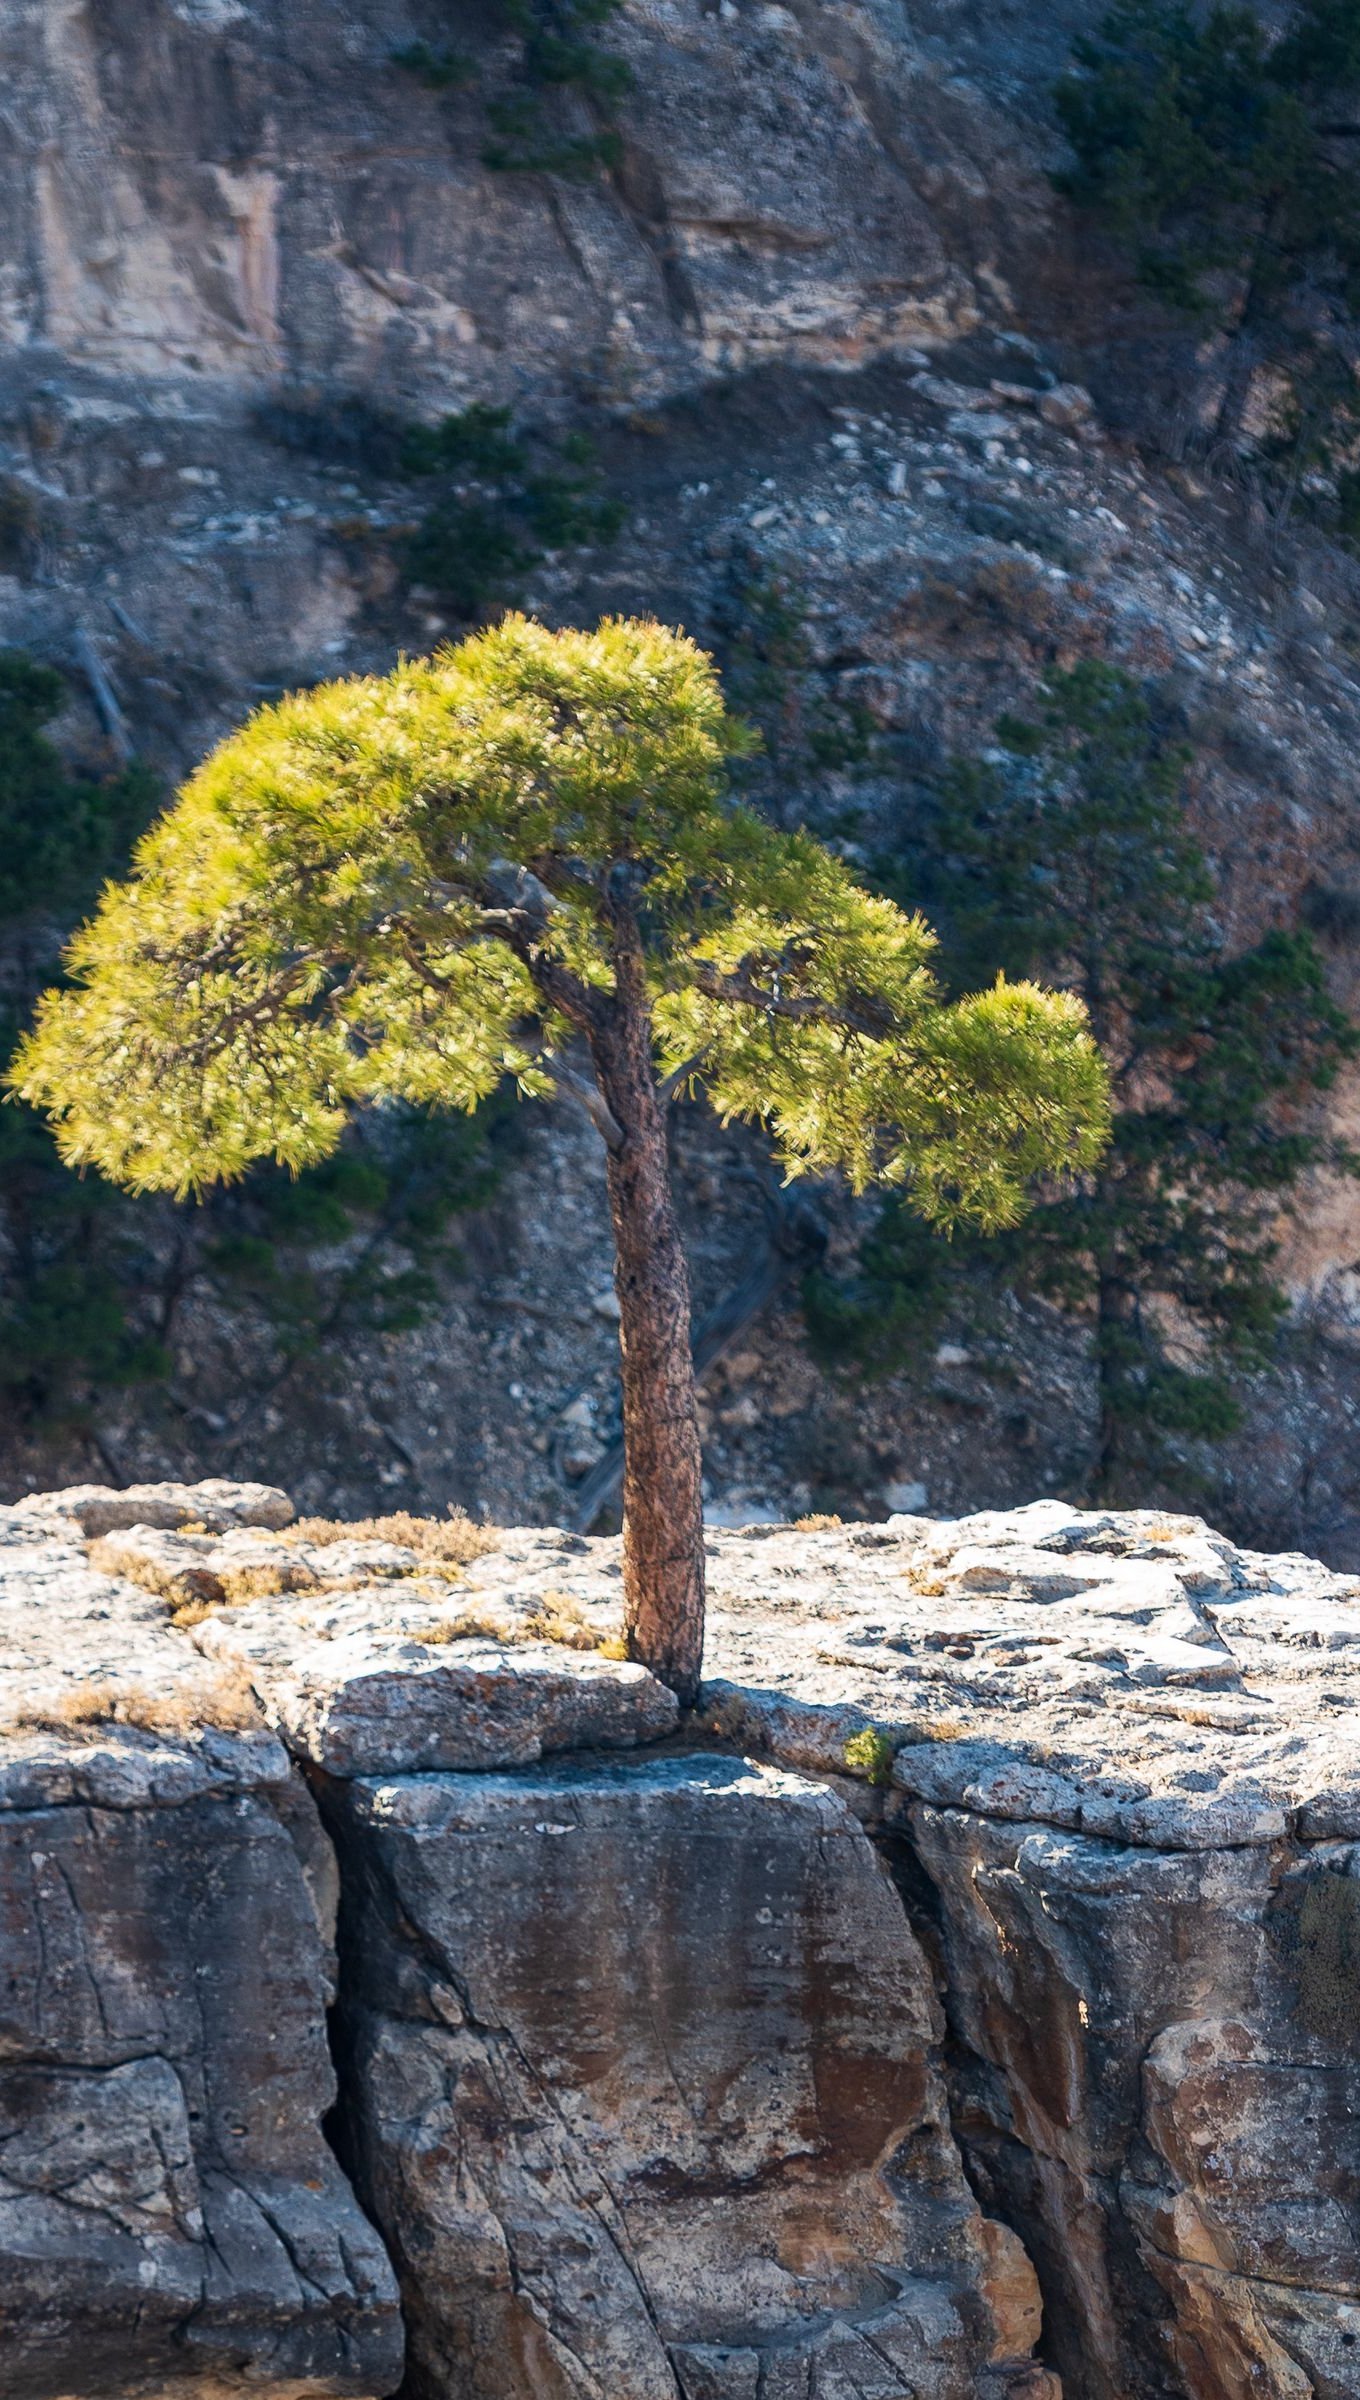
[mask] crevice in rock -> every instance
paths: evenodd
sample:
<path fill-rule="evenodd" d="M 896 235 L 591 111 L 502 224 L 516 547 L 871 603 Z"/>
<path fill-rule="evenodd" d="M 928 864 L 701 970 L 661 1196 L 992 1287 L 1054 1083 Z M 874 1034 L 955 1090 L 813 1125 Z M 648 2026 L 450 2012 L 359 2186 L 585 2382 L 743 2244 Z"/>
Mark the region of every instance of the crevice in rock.
<path fill-rule="evenodd" d="M 1141 2327 L 1155 2391 L 1161 2388 L 1163 2367 L 1155 2332 L 1171 2315 L 1165 2298 L 1148 2274 L 1121 2217 L 1116 2189 L 1110 2179 L 1087 2173 L 1078 2179 L 1069 2163 L 1020 2137 L 1012 2119 L 1025 2100 L 1005 2071 L 970 2044 L 960 2027 L 959 1993 L 948 1962 L 949 1897 L 929 1871 L 904 1822 L 867 1827 L 899 1895 L 908 1921 L 930 1964 L 946 2023 L 941 2053 L 952 2132 L 967 2183 L 984 2214 L 1005 2224 L 1021 2241 L 1037 2275 L 1043 2300 L 1043 2328 L 1035 2356 L 1062 2379 L 1064 2400 L 1126 2400 L 1125 2340 L 1131 2326 Z M 1073 2218 L 1065 2249 L 1053 2219 L 1070 2217 L 1071 2210 L 1099 2212 L 1103 2241 L 1084 2275 L 1081 2231 Z M 1105 2275 L 1105 2248 L 1117 2256 L 1121 2292 L 1132 2304 L 1117 2309 Z"/>

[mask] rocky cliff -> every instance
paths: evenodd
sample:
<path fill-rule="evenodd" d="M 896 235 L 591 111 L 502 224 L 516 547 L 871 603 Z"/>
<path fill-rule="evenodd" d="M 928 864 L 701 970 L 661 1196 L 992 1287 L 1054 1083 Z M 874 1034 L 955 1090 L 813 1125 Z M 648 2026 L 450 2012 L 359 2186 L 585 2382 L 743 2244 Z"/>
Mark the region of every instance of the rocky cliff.
<path fill-rule="evenodd" d="M 535 1530 L 432 1543 L 429 1527 L 294 1524 L 282 1493 L 221 1483 L 57 1493 L 3 1512 L 0 1785 L 6 1932 L 0 2114 L 0 2356 L 6 2400 L 372 2400 L 400 2388 L 412 2400 L 911 2400 L 1301 2400 L 1360 2393 L 1354 2061 L 1360 1758 L 1353 1731 L 1360 1584 L 1299 1557 L 1244 1553 L 1193 1519 L 1078 1513 L 1056 1502 L 966 1520 L 714 1535 L 711 1676 L 693 1719 L 617 1649 L 618 1545 Z"/>
<path fill-rule="evenodd" d="M 1122 438 L 1160 404 L 1135 297 L 1053 198 L 1049 86 L 1091 5 L 841 6 L 627 5 L 606 32 L 633 79 L 617 106 L 618 164 L 584 182 L 486 167 L 486 101 L 516 72 L 514 31 L 470 0 L 11 0 L 0 21 L 6 104 L 0 135 L 0 635 L 69 669 L 68 747 L 95 761 L 126 740 L 173 775 L 268 692 L 428 646 L 458 620 L 394 568 L 414 498 L 356 438 L 346 406 L 427 418 L 484 399 L 547 431 L 588 430 L 628 521 L 615 544 L 546 557 L 523 578 L 527 603 L 558 620 L 653 608 L 733 658 L 771 591 L 797 596 L 797 661 L 778 668 L 767 800 L 863 850 L 911 839 L 903 791 L 952 746 L 974 748 L 1045 667 L 1105 655 L 1161 678 L 1195 732 L 1197 814 L 1232 939 L 1322 910 L 1336 990 L 1354 996 L 1354 594 L 1348 565 Z M 160 1346 L 168 1373 L 43 1424 L 7 1409 L 2 1472 L 11 1493 L 62 1476 L 284 1472 L 309 1505 L 358 1511 L 384 1494 L 554 1523 L 611 1431 L 615 1346 L 599 1163 L 570 1119 L 536 1116 L 493 1215 L 473 1219 L 434 1312 L 400 1335 L 327 1321 L 328 1374 L 290 1369 L 268 1308 L 169 1212 L 142 1208 L 119 1256 L 139 1335 Z M 947 1336 L 940 1359 L 851 1404 L 809 1364 L 794 1312 L 768 1319 L 709 1383 L 708 1461 L 716 1509 L 880 1508 L 915 1486 L 943 1509 L 1082 1485 L 1096 1420 L 1080 1326 L 1025 1307 L 989 1350 Z M 1360 1559 L 1360 1488 L 1336 1427 L 1360 1407 L 1352 1200 L 1320 1179 L 1281 1240 L 1303 1346 L 1224 1453 L 1223 1506 L 1252 1538 Z M 764 1236 L 758 1185 L 695 1111 L 679 1128 L 679 1167 L 702 1307 L 720 1301 Z M 465 54 L 469 78 L 436 91 L 396 60 L 415 41 Z M 859 765 L 813 758 L 798 726 L 869 728 Z M 42 971 L 52 932 L 28 927 L 6 978 L 22 993 Z M 861 1220 L 829 1198 L 833 1253 L 844 1256 Z M 570 91 L 553 104 L 570 134 L 587 103 Z"/>

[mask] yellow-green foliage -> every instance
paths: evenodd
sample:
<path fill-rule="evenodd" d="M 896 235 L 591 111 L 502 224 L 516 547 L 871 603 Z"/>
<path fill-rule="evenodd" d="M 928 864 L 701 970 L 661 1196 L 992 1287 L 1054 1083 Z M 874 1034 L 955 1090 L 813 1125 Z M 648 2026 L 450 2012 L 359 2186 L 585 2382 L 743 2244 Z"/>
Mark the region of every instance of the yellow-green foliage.
<path fill-rule="evenodd" d="M 946 1005 L 930 972 L 934 938 L 922 920 L 859 888 L 842 863 L 806 835 L 780 833 L 725 798 L 725 765 L 750 739 L 725 709 L 713 663 L 690 641 L 655 624 L 611 619 L 592 632 L 554 633 L 515 615 L 434 659 L 308 692 L 261 711 L 209 758 L 140 847 L 132 880 L 111 888 L 69 951 L 71 989 L 47 995 L 15 1069 L 16 1088 L 53 1115 L 63 1156 L 138 1189 L 190 1191 L 268 1154 L 296 1170 L 333 1150 L 351 1104 L 385 1098 L 469 1110 L 509 1074 L 528 1092 L 547 1092 L 566 1026 L 541 996 L 545 959 L 599 992 L 612 987 L 610 892 L 620 874 L 641 888 L 659 1069 L 690 1067 L 720 1115 L 767 1124 L 790 1172 L 839 1167 L 860 1187 L 873 1176 L 908 1185 L 914 1205 L 936 1222 L 1013 1223 L 1032 1177 L 1090 1164 L 1107 1134 L 1106 1078 L 1078 1001 L 1019 983 Z M 530 873 L 539 917 L 531 956 L 508 936 L 507 871 Z"/>
<path fill-rule="evenodd" d="M 866 1727 L 846 1740 L 843 1751 L 843 1763 L 850 1773 L 862 1777 L 872 1785 L 881 1786 L 889 1784 L 895 1752 L 892 1742 L 881 1729 Z"/>

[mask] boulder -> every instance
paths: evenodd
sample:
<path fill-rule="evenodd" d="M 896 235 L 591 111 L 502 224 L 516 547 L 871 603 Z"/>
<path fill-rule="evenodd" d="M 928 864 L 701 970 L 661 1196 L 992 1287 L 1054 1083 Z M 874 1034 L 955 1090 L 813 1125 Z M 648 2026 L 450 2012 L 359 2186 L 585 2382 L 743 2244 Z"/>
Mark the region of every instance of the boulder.
<path fill-rule="evenodd" d="M 555 1750 L 631 1747 L 673 1733 L 680 1714 L 675 1696 L 640 1665 L 545 1641 L 504 1642 L 488 1637 L 444 1639 L 456 1593 L 448 1593 L 441 1612 L 429 1599 L 395 1605 L 391 1588 L 375 1587 L 313 1600 L 300 1598 L 233 1609 L 195 1628 L 195 1638 L 204 1653 L 248 1673 L 270 1720 L 296 1758 L 338 1776 L 499 1768 L 527 1764 Z"/>
<path fill-rule="evenodd" d="M 213 1532 L 246 1525 L 279 1529 L 292 1521 L 294 1510 L 290 1497 L 278 1488 L 257 1483 L 215 1478 L 192 1484 L 164 1482 L 117 1488 L 93 1485 L 74 1486 L 57 1493 L 33 1495 L 15 1504 L 13 1516 L 58 1525 L 65 1519 L 89 1539 L 137 1525 L 173 1531 L 191 1523 Z"/>

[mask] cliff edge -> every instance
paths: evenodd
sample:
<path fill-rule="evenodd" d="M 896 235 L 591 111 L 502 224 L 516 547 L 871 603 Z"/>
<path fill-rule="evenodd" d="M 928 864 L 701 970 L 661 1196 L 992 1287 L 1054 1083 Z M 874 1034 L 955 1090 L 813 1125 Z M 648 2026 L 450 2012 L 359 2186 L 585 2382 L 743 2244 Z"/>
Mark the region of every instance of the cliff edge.
<path fill-rule="evenodd" d="M 517 2400 L 526 2393 L 621 2400 L 1058 2400 L 1175 2393 L 1189 2400 L 1360 2393 L 1354 1986 L 1360 1935 L 1359 1579 L 1237 1549 L 1194 1519 L 1074 1511 L 1057 1501 L 970 1519 L 716 1534 L 709 1681 L 694 1718 L 617 1649 L 617 1543 L 485 1528 L 433 1543 L 427 1527 L 294 1524 L 283 1493 L 222 1483 L 47 1495 L 0 1513 L 0 1826 L 7 1934 L 0 2100 L 0 2353 L 9 2400 L 379 2400 Z"/>

